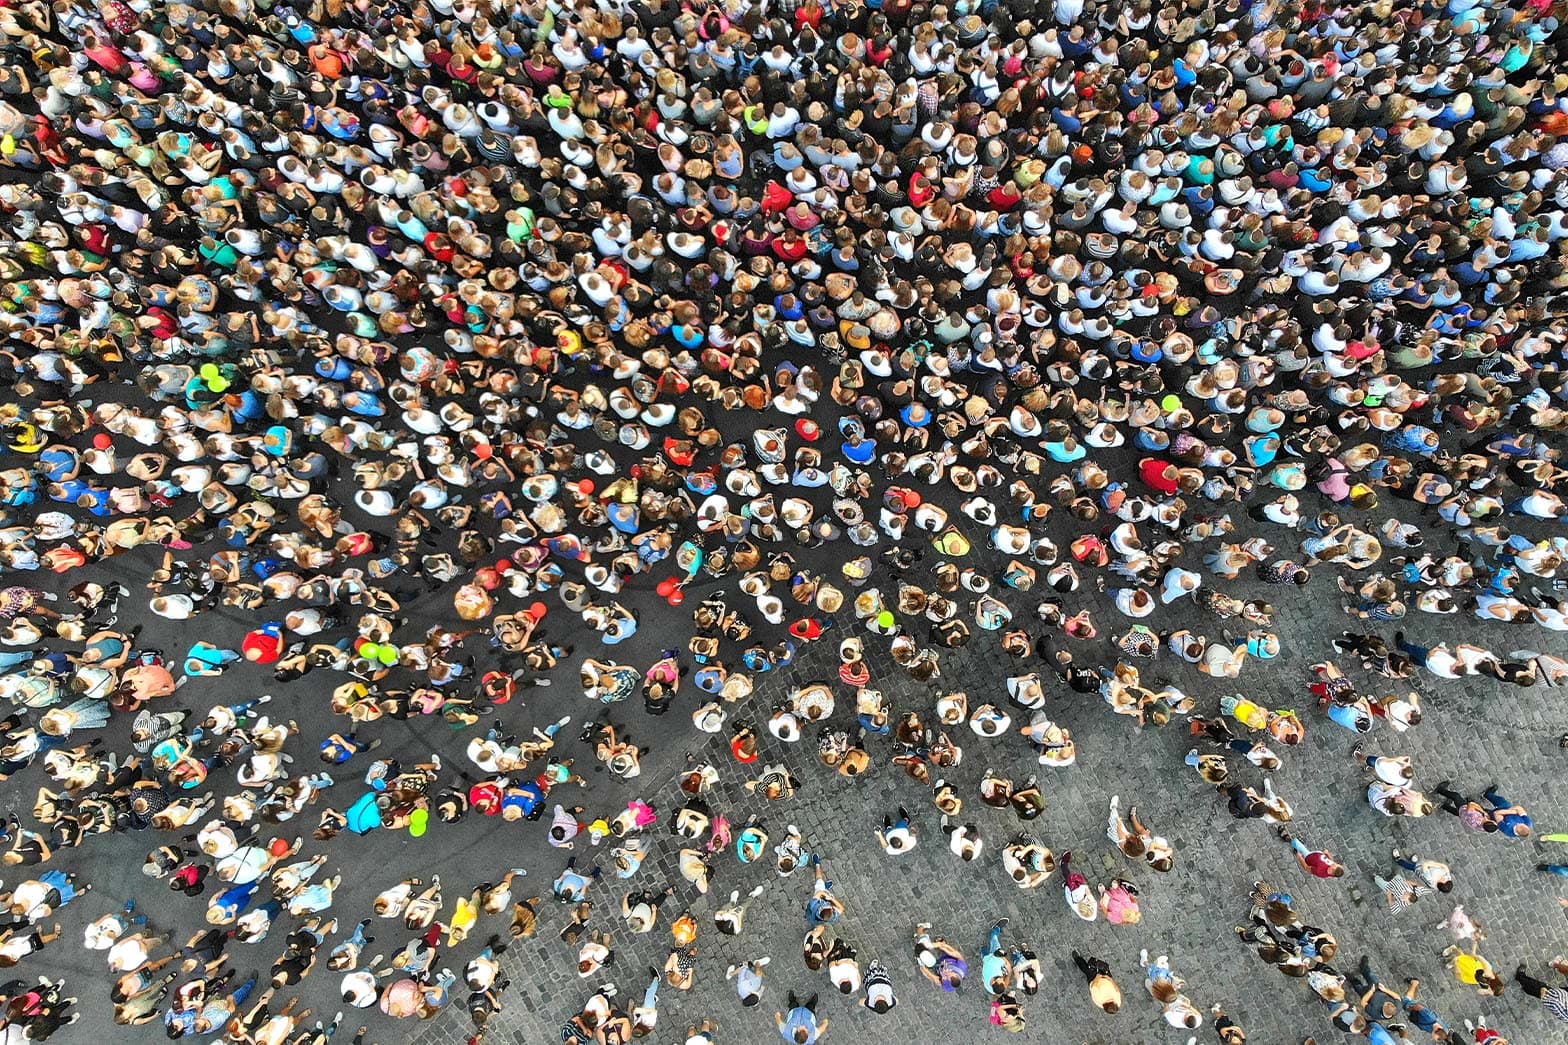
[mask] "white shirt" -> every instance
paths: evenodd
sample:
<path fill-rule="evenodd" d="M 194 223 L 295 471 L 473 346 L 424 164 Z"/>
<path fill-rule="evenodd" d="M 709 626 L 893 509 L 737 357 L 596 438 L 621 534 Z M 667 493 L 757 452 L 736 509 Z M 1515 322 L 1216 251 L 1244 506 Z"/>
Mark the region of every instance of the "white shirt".
<path fill-rule="evenodd" d="M 362 969 L 345 974 L 340 985 L 342 998 L 349 1004 L 357 1008 L 369 1007 L 377 1001 L 378 993 L 375 978 L 368 970 Z"/>
<path fill-rule="evenodd" d="M 109 913 L 86 926 L 84 932 L 84 947 L 93 950 L 107 950 L 117 941 L 124 930 L 124 926 L 118 916 Z"/>

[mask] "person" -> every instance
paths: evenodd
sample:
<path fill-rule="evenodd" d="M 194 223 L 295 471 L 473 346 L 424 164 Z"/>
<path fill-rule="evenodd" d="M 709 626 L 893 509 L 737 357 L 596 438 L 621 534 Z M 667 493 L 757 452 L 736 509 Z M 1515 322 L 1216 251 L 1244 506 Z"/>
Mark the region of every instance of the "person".
<path fill-rule="evenodd" d="M 1276 832 L 1280 838 L 1291 846 L 1299 866 L 1313 877 L 1326 879 L 1344 877 L 1346 868 L 1325 851 L 1312 849 L 1294 836 L 1281 825 Z"/>
<path fill-rule="evenodd" d="M 1544 1009 L 1559 1023 L 1568 1023 L 1568 991 L 1561 987 L 1552 986 L 1529 975 L 1526 963 L 1520 963 L 1514 973 L 1514 979 L 1525 993 L 1541 1002 Z"/>
<path fill-rule="evenodd" d="M 943 938 L 931 935 L 929 923 L 921 923 L 915 927 L 914 945 L 917 965 L 924 977 L 947 993 L 954 993 L 960 990 L 968 971 L 968 965 L 962 953 Z"/>
<path fill-rule="evenodd" d="M 836 922 L 844 915 L 844 907 L 832 891 L 833 883 L 825 878 L 820 860 L 813 856 L 812 861 L 815 874 L 813 892 L 806 905 L 807 918 L 814 925 Z"/>
<path fill-rule="evenodd" d="M 1530 838 L 1533 830 L 1533 822 L 1528 812 L 1524 807 L 1512 803 L 1498 792 L 1496 785 L 1491 785 L 1483 793 L 1483 797 L 1491 807 L 1489 818 L 1496 826 L 1496 832 L 1504 837 L 1517 840 Z"/>
<path fill-rule="evenodd" d="M 878 845 L 889 855 L 902 855 L 911 852 L 918 842 L 917 832 L 907 811 L 900 806 L 897 819 L 885 816 L 881 830 L 877 832 Z"/>
<path fill-rule="evenodd" d="M 886 968 L 879 960 L 872 960 L 867 967 L 864 983 L 865 996 L 861 1000 L 861 1006 L 878 1015 L 885 1015 L 898 1004 L 891 980 Z"/>
<path fill-rule="evenodd" d="M 1401 997 L 1401 1006 L 1411 1025 L 1431 1035 L 1433 1039 L 1439 1041 L 1447 1039 L 1451 1033 L 1445 1024 L 1428 1005 L 1418 999 L 1421 982 L 1417 979 L 1410 979 Z"/>
<path fill-rule="evenodd" d="M 1090 997 L 1094 1004 L 1108 1014 L 1115 1014 L 1120 1010 L 1122 999 L 1120 989 L 1111 974 L 1109 965 L 1100 958 L 1087 958 L 1074 949 L 1072 959 L 1088 983 Z"/>
<path fill-rule="evenodd" d="M 812 994 L 798 1001 L 792 990 L 787 996 L 787 1015 L 783 1012 L 776 1013 L 775 1018 L 781 1037 L 794 1045 L 813 1045 L 827 1033 L 831 1020 L 819 1020 L 816 1014 L 817 994 Z"/>
<path fill-rule="evenodd" d="M 1452 891 L 1454 883 L 1452 872 L 1448 864 L 1435 859 L 1404 855 L 1397 847 L 1391 852 L 1395 866 L 1402 870 L 1416 873 L 1427 889 L 1446 894 Z"/>
<path fill-rule="evenodd" d="M 1006 993 L 1012 984 L 1013 970 L 1010 953 L 1003 950 L 1003 935 L 1008 923 L 1007 918 L 998 920 L 989 931 L 986 945 L 982 953 L 982 979 L 988 993 L 994 996 Z"/>
<path fill-rule="evenodd" d="M 1462 984 L 1474 986 L 1480 993 L 1501 996 L 1507 984 L 1496 974 L 1491 964 L 1472 947 L 1451 946 L 1445 950 L 1444 956 L 1456 980 Z"/>
<path fill-rule="evenodd" d="M 765 988 L 764 982 L 764 971 L 770 959 L 765 956 L 739 965 L 730 965 L 726 972 L 726 978 L 736 980 L 736 990 L 744 1007 L 753 1007 L 759 1004 Z"/>

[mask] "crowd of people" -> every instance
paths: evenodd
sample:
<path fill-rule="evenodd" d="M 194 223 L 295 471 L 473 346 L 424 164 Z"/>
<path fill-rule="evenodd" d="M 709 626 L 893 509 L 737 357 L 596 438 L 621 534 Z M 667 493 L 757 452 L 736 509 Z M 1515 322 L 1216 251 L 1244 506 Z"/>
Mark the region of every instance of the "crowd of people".
<path fill-rule="evenodd" d="M 1555 686 L 1568 677 L 1562 434 L 1568 427 L 1568 74 L 1560 70 L 1561 0 L 1181 0 L 606 0 L 15 0 L 0 7 L 0 464 L 0 775 L 37 798 L 6 825 L 0 862 L 37 876 L 8 886 L 0 965 L 60 944 L 59 909 L 98 906 L 83 942 L 107 957 L 114 1022 L 236 1042 L 321 1045 L 346 1024 L 301 1004 L 302 982 L 335 977 L 343 1005 L 410 1020 L 462 1008 L 481 1039 L 511 987 L 505 950 L 552 918 L 516 866 L 454 889 L 458 866 L 385 888 L 367 913 L 333 905 L 358 835 L 404 830 L 416 838 L 494 815 L 573 857 L 551 886 L 580 977 L 598 988 L 561 1029 L 563 1042 L 623 1042 L 655 1030 L 660 992 L 689 992 L 698 976 L 696 905 L 712 902 L 713 932 L 736 937 L 756 892 L 731 887 L 732 863 L 802 875 L 806 966 L 880 1016 L 915 973 L 953 993 L 970 971 L 963 945 L 915 925 L 912 961 L 858 953 L 849 926 L 900 914 L 848 910 L 823 861 L 897 860 L 932 842 L 1028 891 L 1055 880 L 1078 918 L 1134 926 L 1178 857 L 1169 837 L 1111 796 L 1107 833 L 1127 871 L 1100 883 L 1046 845 L 1046 791 L 1079 757 L 1059 709 L 1098 697 L 1132 729 L 1189 730 L 1169 772 L 1197 776 L 1237 820 L 1264 819 L 1313 879 L 1348 875 L 1269 778 L 1317 730 L 1342 742 L 1371 811 L 1408 819 L 1443 811 L 1504 844 L 1535 832 L 1530 812 L 1489 785 L 1418 779 L 1406 734 L 1423 723 L 1422 689 L 1485 675 L 1478 685 Z M 1258 882 L 1242 940 L 1326 1003 L 1333 1026 L 1381 1045 L 1457 1036 L 1416 991 L 1334 968 L 1335 937 L 1300 920 L 1290 893 Z M 903 773 L 902 806 L 866 817 L 866 853 L 831 852 L 731 805 L 729 784 L 771 809 L 826 774 Z M 73 855 L 101 835 L 146 845 L 144 872 L 203 913 L 188 939 L 162 907 L 94 895 L 72 875 Z M 1000 921 L 978 959 L 992 1025 L 1020 1032 L 1042 979 L 1041 958 Z M 26 975 L 0 986 L 6 1032 L 44 1041 L 102 1001 L 102 988 Z M 1240 1023 L 1145 952 L 1145 987 L 1171 1027 L 1244 1043 Z M 1373 879 L 1394 914 L 1455 886 L 1435 830 Z M 668 929 L 674 944 L 639 994 L 606 979 L 619 940 Z M 1491 995 L 1507 991 L 1462 906 L 1449 915 L 1455 979 Z M 1264 707 L 1251 686 L 1285 652 L 1315 663 L 1298 707 Z M 1304 586 L 1348 618 L 1337 636 L 1284 625 L 1278 606 Z M 800 990 L 776 1012 L 784 1040 L 809 1045 L 829 1032 L 816 991 Z M 1122 1008 L 1113 968 L 1066 945 L 1099 1010 Z M 771 955 L 729 967 L 742 1006 L 761 1005 Z M 1519 966 L 1519 990 L 1568 1022 L 1568 994 Z M 949 657 L 982 650 L 997 699 L 970 692 Z M 687 1045 L 720 1041 L 725 1012 L 688 1012 Z M 675 841 L 672 877 L 644 867 L 661 820 Z M 424 720 L 455 739 L 428 753 L 394 725 Z M 642 744 L 652 717 L 675 711 L 684 743 Z M 664 767 L 624 808 L 603 793 L 643 776 L 645 758 Z M 985 750 L 978 791 L 955 782 L 965 745 Z M 1464 641 L 1444 641 L 1443 614 L 1473 619 Z"/>

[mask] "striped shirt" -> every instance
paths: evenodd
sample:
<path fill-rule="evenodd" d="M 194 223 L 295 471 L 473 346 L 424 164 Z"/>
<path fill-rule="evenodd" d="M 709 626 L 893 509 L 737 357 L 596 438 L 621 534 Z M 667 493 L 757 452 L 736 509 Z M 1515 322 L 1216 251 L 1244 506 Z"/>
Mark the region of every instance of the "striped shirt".
<path fill-rule="evenodd" d="M 1425 886 L 1400 876 L 1390 880 L 1375 875 L 1376 884 L 1384 891 L 1390 915 L 1397 915 L 1406 910 L 1422 896 L 1430 892 Z"/>

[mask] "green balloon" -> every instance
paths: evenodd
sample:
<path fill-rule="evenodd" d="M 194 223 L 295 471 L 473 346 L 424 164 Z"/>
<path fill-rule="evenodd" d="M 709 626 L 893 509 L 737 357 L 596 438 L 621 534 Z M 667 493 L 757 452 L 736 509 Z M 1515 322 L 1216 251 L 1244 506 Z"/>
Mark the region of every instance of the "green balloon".
<path fill-rule="evenodd" d="M 378 648 L 377 659 L 383 664 L 387 666 L 391 666 L 397 663 L 399 658 L 399 653 L 397 648 L 392 645 L 382 645 Z"/>
<path fill-rule="evenodd" d="M 1168 412 L 1173 412 L 1181 408 L 1182 403 L 1179 397 L 1173 394 L 1168 394 L 1162 399 L 1161 406 L 1163 411 Z"/>
<path fill-rule="evenodd" d="M 894 626 L 895 620 L 893 613 L 887 610 L 883 610 L 878 614 L 877 619 L 878 625 L 884 628 L 890 628 Z"/>

